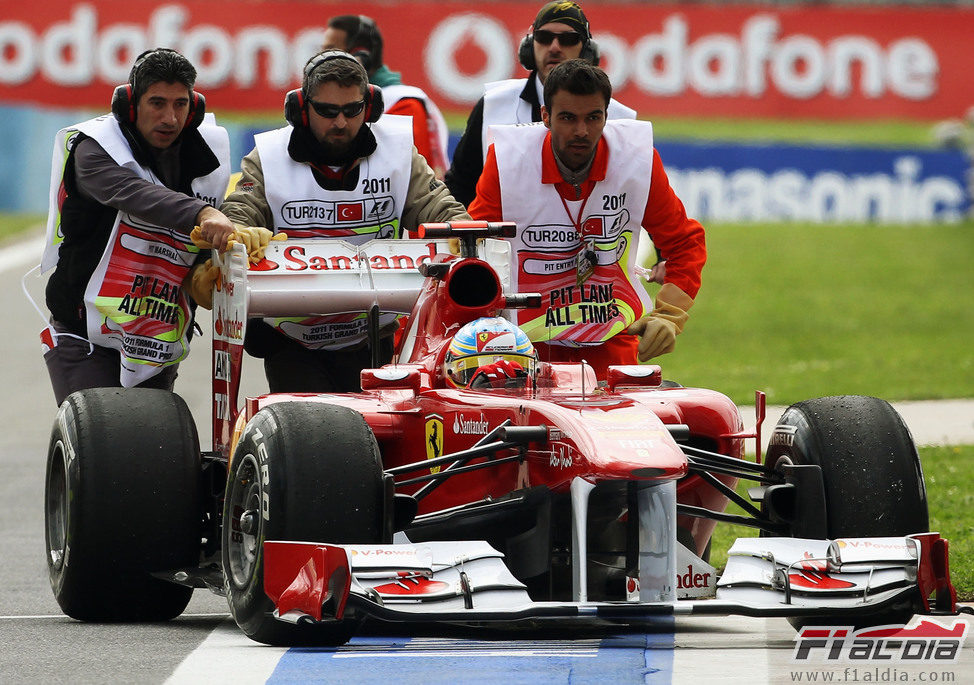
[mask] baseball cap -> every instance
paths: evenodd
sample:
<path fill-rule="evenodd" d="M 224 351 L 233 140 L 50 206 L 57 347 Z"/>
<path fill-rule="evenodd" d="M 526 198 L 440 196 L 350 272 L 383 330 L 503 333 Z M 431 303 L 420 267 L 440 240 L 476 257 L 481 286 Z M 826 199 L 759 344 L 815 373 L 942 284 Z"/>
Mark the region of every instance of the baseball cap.
<path fill-rule="evenodd" d="M 541 26 L 550 22 L 561 22 L 574 28 L 586 38 L 591 38 L 588 21 L 579 5 L 571 0 L 555 0 L 543 6 L 539 11 L 533 23 L 533 29 L 537 29 Z"/>

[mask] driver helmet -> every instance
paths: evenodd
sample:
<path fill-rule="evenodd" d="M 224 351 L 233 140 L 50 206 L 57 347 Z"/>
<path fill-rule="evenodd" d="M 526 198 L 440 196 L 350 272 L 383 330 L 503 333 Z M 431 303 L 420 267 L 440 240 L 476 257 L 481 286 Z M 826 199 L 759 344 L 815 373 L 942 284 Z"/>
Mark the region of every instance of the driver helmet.
<path fill-rule="evenodd" d="M 526 333 L 509 321 L 501 317 L 483 317 L 466 324 L 456 333 L 448 346 L 444 361 L 444 374 L 448 383 L 455 387 L 462 388 L 467 387 L 479 368 L 501 361 L 513 362 L 520 365 L 526 373 L 525 381 L 535 376 L 537 361 L 537 354 Z"/>

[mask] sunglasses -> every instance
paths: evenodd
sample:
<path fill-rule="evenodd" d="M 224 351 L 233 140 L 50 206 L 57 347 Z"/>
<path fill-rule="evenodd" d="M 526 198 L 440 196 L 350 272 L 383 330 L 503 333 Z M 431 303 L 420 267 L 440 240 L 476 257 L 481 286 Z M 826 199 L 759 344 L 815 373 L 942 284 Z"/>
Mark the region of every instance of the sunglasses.
<path fill-rule="evenodd" d="M 308 103 L 315 111 L 319 116 L 330 119 L 337 118 L 339 114 L 343 114 L 347 118 L 352 118 L 358 115 L 364 110 L 366 103 L 365 99 L 343 105 L 338 105 L 327 103 L 323 103 L 308 99 Z"/>
<path fill-rule="evenodd" d="M 537 30 L 533 32 L 533 40 L 538 43 L 545 46 L 550 45 L 556 37 L 562 47 L 572 47 L 579 44 L 582 40 L 582 36 L 576 32 L 562 32 L 558 33 L 546 30 Z"/>

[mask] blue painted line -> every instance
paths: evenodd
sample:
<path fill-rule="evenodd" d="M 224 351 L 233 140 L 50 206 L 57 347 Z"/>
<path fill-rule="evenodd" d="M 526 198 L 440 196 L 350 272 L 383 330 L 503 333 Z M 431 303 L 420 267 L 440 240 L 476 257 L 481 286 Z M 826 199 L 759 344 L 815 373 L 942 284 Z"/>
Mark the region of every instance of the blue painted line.
<path fill-rule="evenodd" d="M 292 648 L 282 656 L 268 683 L 382 683 L 386 685 L 405 683 L 437 684 L 458 682 L 491 685 L 502 683 L 541 683 L 576 684 L 595 683 L 668 685 L 672 680 L 674 638 L 672 619 L 665 619 L 654 632 L 620 634 L 607 637 L 554 639 L 518 639 L 516 633 L 506 640 L 480 640 L 439 637 L 356 637 L 340 648 Z"/>

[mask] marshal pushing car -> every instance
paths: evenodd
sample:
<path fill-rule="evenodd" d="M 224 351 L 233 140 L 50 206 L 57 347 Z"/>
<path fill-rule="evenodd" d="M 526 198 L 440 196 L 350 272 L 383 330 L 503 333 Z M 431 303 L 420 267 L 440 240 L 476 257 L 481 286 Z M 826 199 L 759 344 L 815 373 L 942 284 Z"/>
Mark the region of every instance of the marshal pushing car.
<path fill-rule="evenodd" d="M 848 626 L 902 622 L 914 613 L 957 613 L 945 539 L 928 531 L 926 495 L 916 448 L 902 419 L 886 401 L 862 396 L 823 397 L 791 405 L 772 430 L 766 456 L 761 454 L 764 395 L 757 394 L 756 430 L 747 432 L 738 408 L 720 392 L 664 381 L 659 365 L 613 366 L 601 383 L 588 365 L 541 360 L 510 321 L 510 310 L 537 305 L 538 295 L 509 292 L 509 224 L 473 223 L 422 226 L 419 240 L 376 240 L 360 246 L 303 239 L 270 244 L 263 260 L 252 266 L 240 246 L 224 254 L 213 307 L 213 446 L 201 454 L 194 419 L 178 394 L 146 389 L 97 389 L 72 394 L 60 408 L 53 428 L 47 466 L 46 531 L 51 585 L 65 614 L 83 620 L 167 620 L 182 613 L 195 587 L 226 594 L 234 620 L 252 639 L 274 645 L 343 644 L 365 621 L 511 625 L 582 622 L 635 624 L 668 615 L 786 616 L 796 624 L 837 620 Z M 348 330 L 373 337 L 394 317 L 405 322 L 393 363 L 361 372 L 361 392 L 342 394 L 270 394 L 238 399 L 246 322 L 257 316 L 307 326 L 310 335 L 337 336 Z M 721 576 L 708 563 L 712 530 L 721 520 L 751 526 L 761 534 L 734 542 Z M 311 316 L 343 321 L 344 327 L 316 327 Z M 753 482 L 746 499 L 735 492 L 740 478 Z M 744 457 L 748 439 L 758 446 L 754 460 Z M 729 500 L 739 505 L 744 515 L 723 513 Z M 449 239 L 458 240 L 460 255 L 450 254 Z"/>

